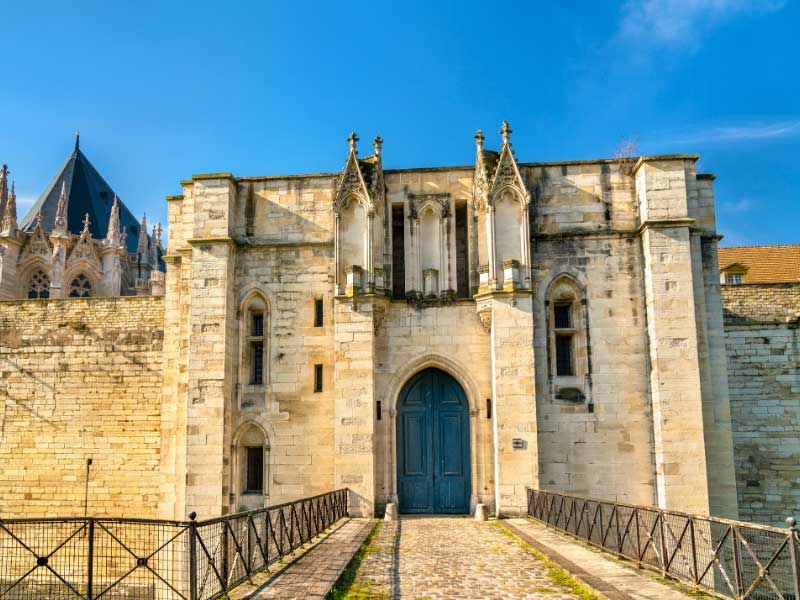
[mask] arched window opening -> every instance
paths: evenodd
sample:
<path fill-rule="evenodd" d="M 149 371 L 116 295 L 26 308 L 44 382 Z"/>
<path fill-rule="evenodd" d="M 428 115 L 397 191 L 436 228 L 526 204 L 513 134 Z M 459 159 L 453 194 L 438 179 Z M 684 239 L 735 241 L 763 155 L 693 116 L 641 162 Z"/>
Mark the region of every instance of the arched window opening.
<path fill-rule="evenodd" d="M 548 335 L 548 371 L 554 397 L 561 400 L 582 401 L 591 396 L 591 367 L 587 309 L 582 288 L 569 276 L 560 276 L 550 286 L 546 300 Z"/>
<path fill-rule="evenodd" d="M 92 286 L 90 280 L 82 273 L 81 273 L 71 280 L 70 286 L 69 297 L 92 297 Z"/>
<path fill-rule="evenodd" d="M 50 282 L 49 275 L 42 270 L 37 270 L 32 274 L 28 289 L 27 297 L 30 299 L 50 298 Z"/>
<path fill-rule="evenodd" d="M 236 438 L 234 450 L 234 457 L 236 464 L 234 471 L 234 489 L 238 490 L 237 510 L 247 510 L 263 507 L 268 493 L 268 453 L 269 449 L 266 437 L 262 429 L 254 423 L 245 424 Z"/>
<path fill-rule="evenodd" d="M 239 321 L 240 355 L 238 382 L 237 389 L 241 408 L 264 408 L 269 384 L 269 312 L 266 300 L 260 293 L 255 293 L 242 303 Z"/>

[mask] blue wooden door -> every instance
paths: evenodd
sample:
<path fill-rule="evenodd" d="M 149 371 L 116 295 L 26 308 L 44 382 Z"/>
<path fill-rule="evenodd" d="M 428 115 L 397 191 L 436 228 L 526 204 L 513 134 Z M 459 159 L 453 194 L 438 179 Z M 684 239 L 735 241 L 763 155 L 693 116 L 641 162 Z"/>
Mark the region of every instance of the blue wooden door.
<path fill-rule="evenodd" d="M 447 373 L 431 368 L 416 374 L 406 385 L 400 395 L 397 423 L 397 452 L 399 508 L 402 513 L 469 513 L 471 483 L 469 437 L 469 416 L 466 398 L 460 385 Z"/>

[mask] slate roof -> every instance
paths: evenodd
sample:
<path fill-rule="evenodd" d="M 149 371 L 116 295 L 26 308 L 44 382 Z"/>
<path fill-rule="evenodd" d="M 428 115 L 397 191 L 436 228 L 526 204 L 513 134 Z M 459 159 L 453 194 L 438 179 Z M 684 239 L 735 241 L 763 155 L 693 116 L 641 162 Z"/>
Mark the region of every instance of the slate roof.
<path fill-rule="evenodd" d="M 800 281 L 800 244 L 788 244 L 782 245 L 723 247 L 718 248 L 719 268 L 722 271 L 734 265 L 740 265 L 746 269 L 745 283 L 771 283 Z"/>
<path fill-rule="evenodd" d="M 35 217 L 41 211 L 45 229 L 49 231 L 53 226 L 62 183 L 66 183 L 66 189 L 68 196 L 68 232 L 77 233 L 82 232 L 84 215 L 88 213 L 90 220 L 90 228 L 93 238 L 100 239 L 106 237 L 109 218 L 115 192 L 97 171 L 80 149 L 77 136 L 75 148 L 66 161 L 23 219 L 19 228 L 30 233 L 35 227 Z M 140 223 L 120 199 L 120 225 L 125 228 L 128 252 L 136 253 Z"/>

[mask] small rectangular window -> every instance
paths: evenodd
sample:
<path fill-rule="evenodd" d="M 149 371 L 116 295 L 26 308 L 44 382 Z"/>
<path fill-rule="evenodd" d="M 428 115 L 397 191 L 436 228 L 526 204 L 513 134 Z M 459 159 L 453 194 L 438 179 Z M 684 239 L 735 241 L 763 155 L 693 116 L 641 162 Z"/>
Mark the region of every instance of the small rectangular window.
<path fill-rule="evenodd" d="M 572 327 L 571 310 L 571 304 L 567 303 L 557 303 L 554 307 L 554 327 L 557 329 L 568 329 Z"/>
<path fill-rule="evenodd" d="M 254 493 L 263 493 L 263 458 L 264 452 L 263 447 L 246 447 L 246 487 L 245 492 Z"/>
<path fill-rule="evenodd" d="M 382 419 L 382 407 L 381 402 L 379 399 L 376 404 L 376 416 L 379 421 Z"/>
<path fill-rule="evenodd" d="M 315 299 L 314 327 L 323 327 L 323 320 L 324 316 L 323 311 L 323 299 Z"/>
<path fill-rule="evenodd" d="M 250 335 L 253 337 L 263 337 L 263 328 L 264 318 L 263 313 L 253 313 L 251 317 L 251 331 Z"/>
<path fill-rule="evenodd" d="M 251 365 L 251 384 L 256 385 L 263 385 L 263 369 L 264 365 L 263 348 L 263 341 L 254 341 L 250 343 Z"/>
<path fill-rule="evenodd" d="M 314 392 L 317 393 L 322 392 L 323 388 L 323 365 L 317 363 L 314 367 Z"/>
<path fill-rule="evenodd" d="M 728 274 L 727 277 L 727 283 L 730 284 L 734 284 L 734 285 L 743 283 L 743 275 L 741 274 Z"/>
<path fill-rule="evenodd" d="M 572 335 L 555 335 L 556 349 L 556 374 L 559 376 L 570 376 L 574 375 L 572 348 Z"/>

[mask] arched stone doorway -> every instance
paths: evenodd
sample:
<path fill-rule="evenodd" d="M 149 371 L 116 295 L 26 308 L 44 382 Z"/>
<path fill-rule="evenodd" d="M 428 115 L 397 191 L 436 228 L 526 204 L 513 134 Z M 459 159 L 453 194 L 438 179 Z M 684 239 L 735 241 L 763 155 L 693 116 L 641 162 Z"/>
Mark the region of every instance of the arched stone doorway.
<path fill-rule="evenodd" d="M 469 513 L 471 488 L 469 409 L 465 393 L 457 381 L 450 374 L 435 368 L 427 368 L 415 374 L 404 386 L 399 396 L 397 418 L 397 475 L 399 511 L 407 513 L 437 513 L 458 514 Z"/>

